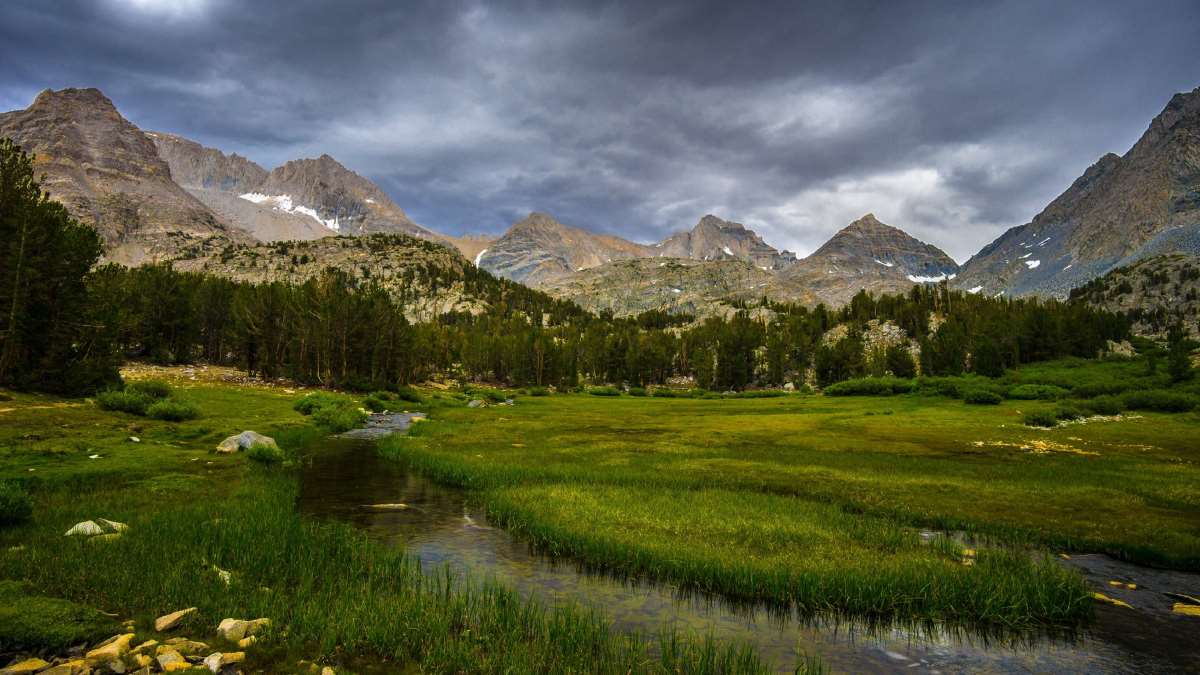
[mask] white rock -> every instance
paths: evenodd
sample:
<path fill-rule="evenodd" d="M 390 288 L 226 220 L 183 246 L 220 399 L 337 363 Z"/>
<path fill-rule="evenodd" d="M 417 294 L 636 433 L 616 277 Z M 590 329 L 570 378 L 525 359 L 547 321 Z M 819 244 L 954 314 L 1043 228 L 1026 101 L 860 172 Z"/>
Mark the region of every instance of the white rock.
<path fill-rule="evenodd" d="M 188 616 L 197 611 L 197 607 L 190 607 L 158 617 L 155 622 L 155 629 L 158 633 L 170 630 L 178 626 L 181 621 Z"/>
<path fill-rule="evenodd" d="M 254 431 L 248 430 L 224 439 L 216 448 L 217 454 L 231 454 L 246 450 L 258 445 L 264 445 L 272 448 L 279 449 L 276 441 L 271 437 L 260 434 Z"/>
<path fill-rule="evenodd" d="M 94 521 L 88 520 L 76 524 L 66 531 L 65 536 L 74 536 L 81 535 L 90 536 L 102 534 L 106 531 Z"/>

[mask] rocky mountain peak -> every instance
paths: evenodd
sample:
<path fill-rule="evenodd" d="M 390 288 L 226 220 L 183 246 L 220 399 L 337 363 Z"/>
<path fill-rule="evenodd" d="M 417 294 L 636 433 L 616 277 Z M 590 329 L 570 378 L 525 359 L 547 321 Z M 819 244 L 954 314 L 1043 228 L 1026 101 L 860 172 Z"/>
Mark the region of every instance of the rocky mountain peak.
<path fill-rule="evenodd" d="M 780 269 L 794 262 L 794 256 L 788 252 L 782 252 L 768 245 L 758 234 L 739 223 L 726 220 L 708 213 L 690 230 L 676 232 L 653 247 L 655 256 L 699 260 L 739 259 L 767 269 Z"/>
<path fill-rule="evenodd" d="M 108 97 L 96 89 L 64 89 L 43 91 L 27 109 L 0 114 L 0 137 L 10 137 L 36 160 L 39 174 L 46 175 L 41 187 L 66 206 L 75 218 L 94 227 L 104 240 L 107 258 L 123 262 L 136 262 L 168 256 L 188 241 L 217 237 L 231 237 L 239 242 L 245 235 L 229 229 L 212 212 L 173 181 L 169 167 L 145 133 L 121 115 Z"/>
<path fill-rule="evenodd" d="M 826 260 L 846 265 L 862 265 L 868 267 L 873 264 L 902 271 L 909 275 L 920 277 L 946 276 L 956 272 L 958 266 L 950 257 L 938 248 L 920 241 L 900 229 L 881 222 L 873 214 L 868 213 L 840 230 L 806 260 Z"/>

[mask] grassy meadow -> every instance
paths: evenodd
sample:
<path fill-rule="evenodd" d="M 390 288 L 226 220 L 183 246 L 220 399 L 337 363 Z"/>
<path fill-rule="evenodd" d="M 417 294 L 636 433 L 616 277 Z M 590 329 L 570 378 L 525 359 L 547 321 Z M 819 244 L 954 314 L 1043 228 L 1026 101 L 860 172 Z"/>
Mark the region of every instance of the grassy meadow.
<path fill-rule="evenodd" d="M 136 620 L 137 640 L 167 638 L 152 631 L 154 617 L 188 606 L 200 608 L 181 632 L 219 648 L 234 648 L 214 637 L 216 624 L 224 617 L 273 619 L 273 631 L 248 651 L 248 667 L 291 673 L 299 657 L 333 665 L 341 672 L 760 672 L 767 669 L 750 651 L 687 635 L 630 636 L 612 632 L 603 616 L 581 608 L 548 608 L 494 584 L 426 574 L 400 550 L 373 542 L 347 525 L 311 522 L 294 512 L 298 482 L 288 464 L 255 462 L 249 454 L 214 455 L 209 452 L 225 436 L 250 428 L 273 436 L 292 453 L 328 433 L 292 408 L 300 394 L 277 388 L 178 379 L 172 397 L 200 412 L 196 419 L 177 423 L 101 408 L 89 402 L 13 393 L 0 402 L 0 481 L 30 496 L 32 518 L 0 529 L 0 647 L 53 654 L 69 646 L 118 633 L 118 618 Z M 62 536 L 75 522 L 102 517 L 128 524 L 131 529 L 115 541 L 100 542 Z"/>
<path fill-rule="evenodd" d="M 802 396 L 724 399 L 581 395 L 521 398 L 513 408 L 444 409 L 409 437 L 386 440 L 382 451 L 411 463 L 436 479 L 478 490 L 492 518 L 553 554 L 568 554 L 618 574 L 643 575 L 748 599 L 778 601 L 804 610 L 1021 626 L 1073 623 L 1091 612 L 1090 593 L 1077 576 L 1048 560 L 1053 553 L 1103 551 L 1128 560 L 1189 570 L 1200 569 L 1200 453 L 1192 441 L 1200 427 L 1197 414 L 1127 411 L 1121 416 L 1089 417 L 1049 429 L 1026 426 L 1027 414 L 1063 407 L 1062 400 L 1006 400 L 996 405 L 973 405 L 945 396 L 917 393 L 891 396 Z M 1105 382 L 1127 375 L 1130 386 L 1138 386 L 1138 364 L 1067 361 L 1017 371 L 991 387 L 1065 380 Z M 923 542 L 920 529 L 960 532 L 983 543 L 962 545 L 945 536 Z"/>

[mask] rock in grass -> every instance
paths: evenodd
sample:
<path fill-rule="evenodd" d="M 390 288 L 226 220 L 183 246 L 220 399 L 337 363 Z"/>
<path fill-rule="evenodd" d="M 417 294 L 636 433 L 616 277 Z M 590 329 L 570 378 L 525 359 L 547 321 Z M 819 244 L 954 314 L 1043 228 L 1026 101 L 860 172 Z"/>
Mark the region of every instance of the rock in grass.
<path fill-rule="evenodd" d="M 216 448 L 216 454 L 233 454 L 259 445 L 279 450 L 277 443 L 272 437 L 267 436 L 248 430 L 224 439 Z"/>
<path fill-rule="evenodd" d="M 39 672 L 52 665 L 47 662 L 39 658 L 31 658 L 9 666 L 0 670 L 0 675 L 26 675 Z"/>
<path fill-rule="evenodd" d="M 262 618 L 248 621 L 230 618 L 226 618 L 220 622 L 216 631 L 225 639 L 231 642 L 238 642 L 247 637 L 253 636 L 271 625 L 270 619 Z"/>
<path fill-rule="evenodd" d="M 181 623 L 183 619 L 197 611 L 197 607 L 190 607 L 158 617 L 155 621 L 155 629 L 158 633 L 173 629 Z"/>
<path fill-rule="evenodd" d="M 91 669 L 83 659 L 75 659 L 60 663 L 54 666 L 39 672 L 39 675 L 83 675 L 92 671 Z"/>
<path fill-rule="evenodd" d="M 164 672 L 170 672 L 190 668 L 191 664 L 177 651 L 172 648 L 167 646 L 162 646 L 158 651 L 156 659 L 160 669 Z"/>
<path fill-rule="evenodd" d="M 191 640 L 183 637 L 177 637 L 167 641 L 165 647 L 177 651 L 185 657 L 197 657 L 210 651 L 209 645 L 205 643 Z"/>
<path fill-rule="evenodd" d="M 257 640 L 257 636 L 248 636 L 237 641 L 238 646 L 243 649 L 247 648 L 253 645 Z"/>
<path fill-rule="evenodd" d="M 97 518 L 96 522 L 105 532 L 116 533 L 121 533 L 127 531 L 129 528 L 127 524 L 102 518 Z"/>
<path fill-rule="evenodd" d="M 71 527 L 65 534 L 65 536 L 91 536 L 103 534 L 104 530 L 94 521 L 89 520 L 80 522 Z"/>
<path fill-rule="evenodd" d="M 468 402 L 467 407 L 470 408 L 477 408 L 486 407 L 486 404 L 483 400 L 475 399 Z"/>
<path fill-rule="evenodd" d="M 111 637 L 86 653 L 85 658 L 89 665 L 104 664 L 118 660 L 129 652 L 129 646 L 134 636 L 133 632 Z"/>

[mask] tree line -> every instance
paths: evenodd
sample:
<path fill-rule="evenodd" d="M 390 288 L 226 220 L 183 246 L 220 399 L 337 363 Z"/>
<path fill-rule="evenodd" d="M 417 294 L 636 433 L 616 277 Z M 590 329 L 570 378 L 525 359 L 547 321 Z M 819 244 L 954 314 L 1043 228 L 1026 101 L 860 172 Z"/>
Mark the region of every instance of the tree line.
<path fill-rule="evenodd" d="M 466 265 L 461 272 L 474 294 L 486 300 L 486 312 L 448 314 L 416 324 L 405 319 L 403 294 L 391 293 L 373 280 L 330 268 L 302 283 L 252 283 L 175 270 L 166 264 L 128 268 L 112 264 L 94 267 L 101 251 L 93 230 L 74 222 L 38 189 L 27 158 L 9 144 L 0 167 L 0 271 L 0 385 L 65 392 L 91 391 L 116 381 L 119 362 L 132 358 L 167 364 L 202 362 L 232 365 L 266 378 L 286 377 L 303 383 L 374 390 L 439 377 L 526 385 L 574 387 L 586 382 L 647 386 L 686 376 L 703 388 L 723 390 L 806 382 L 810 374 L 820 386 L 863 375 L 951 375 L 972 372 L 993 377 L 1018 364 L 1070 355 L 1093 358 L 1109 340 L 1128 336 L 1125 318 L 1081 305 L 1031 299 L 990 298 L 956 292 L 944 286 L 916 285 L 907 294 L 875 296 L 862 291 L 841 309 L 762 301 L 734 307 L 729 316 L 696 320 L 658 310 L 631 317 L 589 313 L 572 304 Z M 878 321 L 896 324 L 913 343 L 879 344 L 867 340 Z"/>

